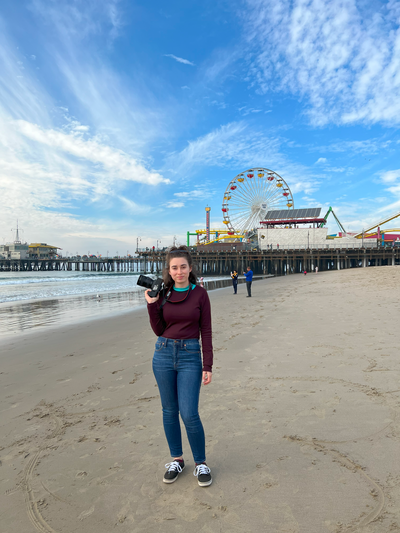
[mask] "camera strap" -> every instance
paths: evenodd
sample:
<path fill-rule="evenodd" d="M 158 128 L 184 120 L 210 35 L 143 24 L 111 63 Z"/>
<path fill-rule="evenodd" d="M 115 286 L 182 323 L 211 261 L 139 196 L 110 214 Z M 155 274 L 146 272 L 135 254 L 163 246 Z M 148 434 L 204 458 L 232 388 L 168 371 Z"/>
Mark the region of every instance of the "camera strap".
<path fill-rule="evenodd" d="M 160 311 L 162 311 L 162 309 L 167 301 L 172 291 L 172 289 L 170 289 L 164 297 L 162 303 L 160 305 Z"/>

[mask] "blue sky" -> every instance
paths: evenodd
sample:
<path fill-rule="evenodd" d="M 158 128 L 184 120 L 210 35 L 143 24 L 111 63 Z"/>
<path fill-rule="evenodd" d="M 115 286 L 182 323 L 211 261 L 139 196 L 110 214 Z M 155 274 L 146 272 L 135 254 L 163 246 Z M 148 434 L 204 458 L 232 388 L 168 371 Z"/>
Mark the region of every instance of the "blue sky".
<path fill-rule="evenodd" d="M 237 174 L 256 165 L 274 170 L 286 180 L 293 194 L 295 208 L 321 206 L 325 211 L 331 204 L 345 228 L 359 231 L 370 222 L 400 210 L 400 2 L 325 0 L 158 1 L 114 0 L 21 0 L 0 3 L 0 224 L 2 241 L 10 241 L 17 217 L 26 241 L 52 243 L 71 253 L 132 253 L 140 236 L 140 246 L 171 245 L 174 234 L 180 242 L 186 242 L 186 231 L 205 227 L 205 205 L 210 205 L 212 226 L 222 228 L 221 204 L 226 187 Z M 328 228 L 335 233 L 338 227 L 330 219 Z"/>

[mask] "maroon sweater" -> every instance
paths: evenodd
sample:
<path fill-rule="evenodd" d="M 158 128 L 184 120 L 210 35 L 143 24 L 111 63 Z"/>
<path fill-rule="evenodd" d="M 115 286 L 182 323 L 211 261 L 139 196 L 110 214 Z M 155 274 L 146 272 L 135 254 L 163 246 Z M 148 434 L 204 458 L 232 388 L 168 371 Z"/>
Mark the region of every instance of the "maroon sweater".
<path fill-rule="evenodd" d="M 169 299 L 160 312 L 160 306 L 163 300 L 161 294 L 158 301 L 147 306 L 150 319 L 150 323 L 153 330 L 156 335 L 172 339 L 197 339 L 201 336 L 203 356 L 203 370 L 212 372 L 213 356 L 212 337 L 211 308 L 209 298 L 206 290 L 200 286 L 196 286 L 190 293 L 185 301 L 178 303 L 169 303 L 175 301 L 183 300 L 188 293 L 184 292 L 172 291 Z"/>

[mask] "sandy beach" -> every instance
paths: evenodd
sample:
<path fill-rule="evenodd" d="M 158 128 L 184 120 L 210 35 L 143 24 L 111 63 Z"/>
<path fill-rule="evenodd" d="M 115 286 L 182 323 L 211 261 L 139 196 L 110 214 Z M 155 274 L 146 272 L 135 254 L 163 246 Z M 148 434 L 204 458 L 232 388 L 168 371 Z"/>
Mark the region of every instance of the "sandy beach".
<path fill-rule="evenodd" d="M 201 489 L 192 473 L 194 464 L 185 435 L 184 445 L 187 467 L 175 484 L 167 485 L 161 481 L 169 456 L 162 426 L 160 401 L 151 366 L 155 337 L 149 326 L 146 309 L 141 308 L 113 318 L 95 320 L 61 328 L 19 335 L 0 342 L 1 364 L 0 532 L 5 533 L 41 533 L 178 532 L 254 532 L 305 533 L 344 532 L 383 533 L 400 531 L 400 391 L 400 267 L 373 267 L 267 279 L 253 283 L 253 298 L 246 298 L 243 284 L 234 297 L 231 287 L 211 292 L 215 353 L 213 383 L 202 389 L 200 414 L 206 431 L 207 459 L 213 474 L 213 485 Z"/>

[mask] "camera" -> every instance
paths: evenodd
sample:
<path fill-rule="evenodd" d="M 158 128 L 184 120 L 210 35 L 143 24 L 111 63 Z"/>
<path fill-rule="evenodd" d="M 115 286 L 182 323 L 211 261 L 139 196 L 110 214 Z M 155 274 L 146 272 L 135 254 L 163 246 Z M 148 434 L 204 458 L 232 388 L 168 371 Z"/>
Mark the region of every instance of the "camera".
<path fill-rule="evenodd" d="M 164 285 L 163 279 L 162 278 L 158 278 L 155 280 L 147 276 L 141 275 L 140 275 L 137 281 L 137 285 L 141 286 L 147 289 L 151 289 L 151 290 L 148 294 L 149 296 L 153 298 L 157 296 L 161 291 Z"/>

